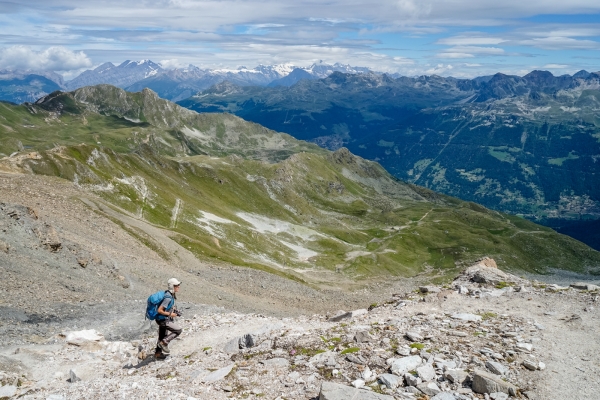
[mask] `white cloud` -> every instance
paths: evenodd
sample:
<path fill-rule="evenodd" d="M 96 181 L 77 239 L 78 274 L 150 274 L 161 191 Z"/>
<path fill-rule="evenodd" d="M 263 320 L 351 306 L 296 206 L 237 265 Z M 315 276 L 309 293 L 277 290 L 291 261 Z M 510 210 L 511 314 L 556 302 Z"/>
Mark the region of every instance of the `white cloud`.
<path fill-rule="evenodd" d="M 520 45 L 526 45 L 548 50 L 582 49 L 600 49 L 600 43 L 592 40 L 581 40 L 568 37 L 563 37 L 552 36 L 548 37 L 541 37 L 517 41 Z"/>
<path fill-rule="evenodd" d="M 542 67 L 545 69 L 565 69 L 570 67 L 569 65 L 561 64 L 547 64 Z"/>
<path fill-rule="evenodd" d="M 50 47 L 41 51 L 37 51 L 28 46 L 17 45 L 6 48 L 0 49 L 0 68 L 15 70 L 30 70 L 53 71 L 68 71 L 81 69 L 92 65 L 91 61 L 83 51 L 75 52 L 62 47 Z"/>

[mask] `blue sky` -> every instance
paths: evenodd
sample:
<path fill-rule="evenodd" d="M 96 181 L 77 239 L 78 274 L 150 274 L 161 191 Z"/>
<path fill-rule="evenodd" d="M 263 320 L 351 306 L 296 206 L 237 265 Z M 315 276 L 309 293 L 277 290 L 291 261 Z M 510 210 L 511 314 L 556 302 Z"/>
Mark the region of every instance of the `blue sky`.
<path fill-rule="evenodd" d="M 558 74 L 600 70 L 600 2 L 585 0 L 527 0 L 484 1 L 462 0 L 381 0 L 376 3 L 353 0 L 306 1 L 272 0 L 119 0 L 0 0 L 0 69 L 31 69 L 60 71 L 68 77 L 107 61 L 119 63 L 125 60 L 151 59 L 168 67 L 194 65 L 207 68 L 235 68 L 242 65 L 252 67 L 261 64 L 292 63 L 299 66 L 307 66 L 320 60 L 330 63 L 338 62 L 406 75 L 436 74 L 469 77 L 500 72 L 522 75 L 534 69 L 543 69 Z"/>

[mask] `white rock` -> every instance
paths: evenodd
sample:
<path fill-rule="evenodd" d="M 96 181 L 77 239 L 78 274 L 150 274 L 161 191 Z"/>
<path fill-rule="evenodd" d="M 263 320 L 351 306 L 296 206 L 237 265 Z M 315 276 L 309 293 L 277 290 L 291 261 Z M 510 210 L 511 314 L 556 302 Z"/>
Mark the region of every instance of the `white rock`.
<path fill-rule="evenodd" d="M 420 378 L 425 382 L 430 381 L 436 378 L 436 374 L 434 369 L 432 365 L 431 364 L 427 364 L 425 365 L 417 368 L 416 370 Z"/>
<path fill-rule="evenodd" d="M 361 379 L 358 379 L 351 382 L 352 386 L 353 386 L 358 389 L 364 386 L 365 386 L 365 381 Z"/>
<path fill-rule="evenodd" d="M 0 386 L 0 398 L 10 398 L 14 396 L 16 394 L 17 390 L 17 386 L 10 385 L 6 385 L 4 386 Z"/>
<path fill-rule="evenodd" d="M 214 382 L 224 378 L 226 376 L 230 373 L 233 368 L 235 364 L 230 364 L 230 365 L 215 371 L 204 377 L 203 381 L 206 383 Z"/>
<path fill-rule="evenodd" d="M 516 348 L 528 351 L 532 351 L 533 349 L 533 345 L 529 343 L 520 342 L 516 344 Z"/>
<path fill-rule="evenodd" d="M 66 339 L 67 343 L 75 345 L 80 346 L 88 342 L 98 342 L 104 340 L 104 337 L 95 330 L 91 329 L 92 330 L 73 331 L 66 333 Z"/>
<path fill-rule="evenodd" d="M 469 313 L 456 313 L 450 316 L 453 318 L 465 321 L 474 322 L 482 321 L 482 317 L 481 316 Z"/>
<path fill-rule="evenodd" d="M 397 359 L 392 362 L 391 369 L 392 373 L 400 376 L 409 371 L 413 370 L 421 364 L 422 360 L 420 356 L 410 356 Z"/>

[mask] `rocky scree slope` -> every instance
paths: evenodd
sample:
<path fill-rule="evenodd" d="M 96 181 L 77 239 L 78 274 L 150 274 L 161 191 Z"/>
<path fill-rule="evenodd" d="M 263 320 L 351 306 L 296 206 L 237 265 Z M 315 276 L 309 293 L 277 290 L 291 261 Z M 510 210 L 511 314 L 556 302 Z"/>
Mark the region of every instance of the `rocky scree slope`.
<path fill-rule="evenodd" d="M 592 399 L 599 388 L 595 376 L 598 372 L 597 310 L 598 286 L 575 282 L 572 287 L 548 286 L 506 274 L 494 267 L 494 261 L 487 258 L 468 268 L 448 286 L 424 286 L 415 291 L 398 292 L 382 304 L 373 304 L 367 309 L 291 318 L 277 318 L 225 311 L 202 312 L 182 318 L 184 333 L 171 344 L 171 355 L 164 361 L 155 360 L 153 353 L 155 337 L 147 332 L 130 341 L 110 341 L 94 330 L 67 331 L 49 338 L 45 344 L 3 348 L 1 352 L 1 394 L 28 399 L 64 399 L 120 397 L 161 397 L 167 390 L 173 399 L 219 399 L 250 398 L 342 400 L 351 398 L 361 400 L 424 399 L 440 400 L 495 399 Z"/>

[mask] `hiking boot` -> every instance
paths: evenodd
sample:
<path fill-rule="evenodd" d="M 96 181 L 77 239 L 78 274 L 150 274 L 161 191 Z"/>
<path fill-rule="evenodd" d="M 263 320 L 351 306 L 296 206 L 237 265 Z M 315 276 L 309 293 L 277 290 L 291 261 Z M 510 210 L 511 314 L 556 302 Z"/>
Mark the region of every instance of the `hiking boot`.
<path fill-rule="evenodd" d="M 170 353 L 170 349 L 168 348 L 168 344 L 163 341 L 161 341 L 158 343 L 158 347 L 161 349 L 163 354 L 168 354 Z"/>
<path fill-rule="evenodd" d="M 162 353 L 163 352 L 159 352 L 161 351 L 155 353 L 155 359 L 158 360 L 163 360 L 167 358 L 167 356 Z"/>

